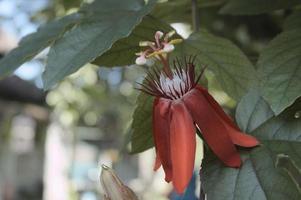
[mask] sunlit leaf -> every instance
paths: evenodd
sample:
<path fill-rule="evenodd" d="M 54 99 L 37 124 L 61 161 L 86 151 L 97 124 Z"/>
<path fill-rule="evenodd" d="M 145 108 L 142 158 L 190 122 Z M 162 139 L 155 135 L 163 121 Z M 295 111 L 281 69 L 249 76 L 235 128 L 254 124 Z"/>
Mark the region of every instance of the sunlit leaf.
<path fill-rule="evenodd" d="M 78 23 L 81 17 L 79 14 L 72 14 L 51 22 L 43 26 L 37 30 L 37 32 L 31 34 L 23 38 L 20 42 L 17 48 L 14 49 L 0 61 L 0 76 L 5 76 L 12 72 L 25 62 L 31 59 L 63 35 L 65 31 L 66 31 L 72 27 L 77 23 Z"/>
<path fill-rule="evenodd" d="M 81 9 L 81 12 L 85 14 L 85 16 L 77 26 L 68 32 L 61 38 L 57 40 L 50 50 L 45 71 L 43 75 L 44 88 L 48 89 L 66 76 L 74 72 L 87 63 L 92 61 L 97 57 L 109 50 L 114 42 L 129 35 L 132 30 L 152 8 L 156 1 L 150 0 L 146 5 L 144 1 L 136 0 L 121 1 L 117 0 L 97 0 Z"/>

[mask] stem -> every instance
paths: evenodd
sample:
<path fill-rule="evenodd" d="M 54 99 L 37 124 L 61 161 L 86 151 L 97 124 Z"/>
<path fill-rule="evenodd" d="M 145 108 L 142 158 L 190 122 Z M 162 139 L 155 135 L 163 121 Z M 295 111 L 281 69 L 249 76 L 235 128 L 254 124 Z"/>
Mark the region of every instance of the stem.
<path fill-rule="evenodd" d="M 197 0 L 191 0 L 192 12 L 192 21 L 193 29 L 195 32 L 199 30 L 200 26 L 199 10 L 198 9 Z"/>

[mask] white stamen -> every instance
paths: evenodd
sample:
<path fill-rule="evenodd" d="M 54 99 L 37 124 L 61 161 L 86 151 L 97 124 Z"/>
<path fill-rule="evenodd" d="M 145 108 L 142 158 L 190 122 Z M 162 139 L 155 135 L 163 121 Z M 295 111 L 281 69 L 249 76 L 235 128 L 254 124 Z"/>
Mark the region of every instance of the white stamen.
<path fill-rule="evenodd" d="M 173 78 L 171 79 L 162 74 L 160 76 L 160 83 L 156 83 L 157 85 L 160 84 L 161 87 L 158 87 L 158 88 L 161 92 L 165 94 L 172 99 L 180 98 L 181 97 L 190 89 L 191 89 L 191 84 L 189 78 L 184 70 L 182 70 L 180 75 L 173 71 Z M 188 81 L 188 85 L 187 87 L 187 83 Z"/>

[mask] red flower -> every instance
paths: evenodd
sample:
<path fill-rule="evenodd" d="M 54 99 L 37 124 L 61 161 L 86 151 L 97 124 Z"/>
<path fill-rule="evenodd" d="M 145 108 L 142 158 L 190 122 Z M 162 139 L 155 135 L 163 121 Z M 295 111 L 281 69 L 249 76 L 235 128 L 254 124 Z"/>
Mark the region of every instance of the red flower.
<path fill-rule="evenodd" d="M 174 63 L 174 69 L 169 71 L 173 73 L 170 74 L 156 70 L 152 73 L 148 73 L 146 81 L 142 86 L 141 90 L 156 97 L 153 104 L 153 134 L 157 157 L 155 167 L 157 169 L 162 165 L 166 175 L 165 180 L 168 182 L 172 181 L 175 188 L 178 193 L 183 193 L 191 178 L 193 173 L 196 147 L 196 130 L 195 123 L 200 130 L 205 141 L 220 160 L 226 165 L 230 167 L 241 167 L 241 161 L 240 156 L 235 146 L 236 145 L 244 147 L 254 147 L 260 143 L 252 136 L 242 133 L 232 120 L 223 110 L 206 89 L 197 84 L 202 74 L 196 78 L 195 76 L 193 60 L 189 59 L 183 66 L 179 61 Z"/>

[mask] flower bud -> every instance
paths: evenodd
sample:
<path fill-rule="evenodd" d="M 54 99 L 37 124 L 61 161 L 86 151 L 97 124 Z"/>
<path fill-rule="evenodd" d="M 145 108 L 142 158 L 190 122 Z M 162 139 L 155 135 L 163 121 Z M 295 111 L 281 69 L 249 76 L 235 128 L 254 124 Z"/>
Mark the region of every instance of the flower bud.
<path fill-rule="evenodd" d="M 108 200 L 138 200 L 137 196 L 135 194 L 130 188 L 123 184 L 113 170 L 108 167 L 104 165 L 102 165 L 102 170 L 100 178 L 101 183 L 105 193 L 105 199 Z"/>

